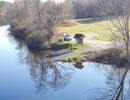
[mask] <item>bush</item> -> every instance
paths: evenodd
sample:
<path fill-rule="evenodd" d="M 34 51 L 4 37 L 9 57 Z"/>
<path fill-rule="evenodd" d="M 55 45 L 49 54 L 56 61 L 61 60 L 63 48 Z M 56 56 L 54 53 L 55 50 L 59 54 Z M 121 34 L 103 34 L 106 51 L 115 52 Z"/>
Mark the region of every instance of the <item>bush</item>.
<path fill-rule="evenodd" d="M 68 49 L 70 44 L 69 43 L 65 43 L 63 44 L 52 44 L 51 47 L 52 50 L 59 50 L 64 49 Z"/>
<path fill-rule="evenodd" d="M 99 63 L 110 64 L 117 65 L 119 67 L 123 67 L 123 65 L 124 65 L 129 61 L 125 58 L 127 57 L 121 56 L 122 54 L 122 50 L 114 49 L 110 48 L 112 49 L 109 49 L 105 50 L 100 53 L 96 54 L 93 54 L 95 55 L 91 57 L 91 55 L 89 59 L 91 61 L 93 61 Z"/>
<path fill-rule="evenodd" d="M 43 41 L 42 37 L 38 36 L 32 36 L 34 37 L 29 37 L 26 42 L 27 42 L 27 46 L 29 50 L 37 50 L 35 51 L 40 50 L 46 50 L 50 49 L 50 47 L 48 43 L 48 42 Z"/>
<path fill-rule="evenodd" d="M 9 33 L 13 35 L 17 38 L 26 39 L 26 34 L 27 36 L 26 29 L 26 28 L 17 24 L 18 23 L 11 23 L 11 26 L 9 30 L 11 33 Z"/>

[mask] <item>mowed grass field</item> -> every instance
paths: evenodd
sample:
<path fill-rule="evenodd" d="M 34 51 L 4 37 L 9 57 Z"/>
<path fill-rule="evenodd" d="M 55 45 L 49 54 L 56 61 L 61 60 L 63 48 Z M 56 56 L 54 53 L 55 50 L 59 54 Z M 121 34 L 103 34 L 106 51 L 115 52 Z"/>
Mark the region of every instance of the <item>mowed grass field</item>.
<path fill-rule="evenodd" d="M 101 34 L 97 36 L 94 36 L 95 39 L 103 41 L 111 41 L 113 39 L 113 35 L 111 34 Z"/>
<path fill-rule="evenodd" d="M 61 33 L 65 33 L 66 32 L 70 34 L 81 33 L 87 34 L 96 33 L 110 33 L 110 30 L 109 32 L 108 27 L 106 23 L 108 22 L 104 19 L 102 18 L 97 17 L 99 18 L 93 18 L 79 19 L 71 20 L 72 25 L 68 26 L 70 25 L 67 26 L 66 24 L 65 26 L 63 25 L 56 28 L 56 32 Z"/>

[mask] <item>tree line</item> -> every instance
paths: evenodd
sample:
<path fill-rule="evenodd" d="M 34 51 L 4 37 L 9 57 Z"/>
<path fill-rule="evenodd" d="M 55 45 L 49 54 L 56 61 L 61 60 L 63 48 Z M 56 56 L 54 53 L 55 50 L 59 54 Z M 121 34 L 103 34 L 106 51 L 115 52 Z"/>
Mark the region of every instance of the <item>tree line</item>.
<path fill-rule="evenodd" d="M 107 15 L 108 16 L 113 16 L 113 15 L 118 13 L 120 16 L 123 12 L 124 7 L 123 9 L 122 6 L 123 8 L 122 4 L 122 0 L 73 0 L 73 6 L 75 14 L 75 18 L 87 18 L 98 17 L 102 17 Z M 108 4 L 110 8 L 110 6 L 112 6 L 116 9 L 111 10 L 109 10 L 111 9 L 107 10 L 107 12 L 104 10 L 108 9 Z M 105 13 L 103 12 L 105 11 Z"/>

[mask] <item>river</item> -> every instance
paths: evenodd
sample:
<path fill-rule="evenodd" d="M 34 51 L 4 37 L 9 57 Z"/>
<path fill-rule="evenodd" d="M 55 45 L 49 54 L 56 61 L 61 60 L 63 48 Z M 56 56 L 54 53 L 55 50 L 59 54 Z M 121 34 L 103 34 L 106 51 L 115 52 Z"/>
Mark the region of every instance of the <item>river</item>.
<path fill-rule="evenodd" d="M 49 62 L 45 61 L 37 55 L 34 54 L 30 52 L 19 43 L 13 38 L 8 34 L 10 32 L 8 30 L 9 26 L 2 26 L 4 27 L 0 27 L 0 100 L 109 100 L 113 99 L 114 100 L 114 94 L 119 96 L 117 100 L 130 100 L 129 95 L 130 94 L 129 87 L 130 81 L 129 69 L 127 68 L 116 68 L 111 65 L 95 64 L 97 63 L 87 62 L 82 62 L 84 63 L 77 65 L 79 64 L 64 62 Z M 120 86 L 120 83 L 124 83 L 122 84 Z M 122 91 L 118 93 L 117 91 Z M 79 67 L 81 68 L 76 68 Z"/>

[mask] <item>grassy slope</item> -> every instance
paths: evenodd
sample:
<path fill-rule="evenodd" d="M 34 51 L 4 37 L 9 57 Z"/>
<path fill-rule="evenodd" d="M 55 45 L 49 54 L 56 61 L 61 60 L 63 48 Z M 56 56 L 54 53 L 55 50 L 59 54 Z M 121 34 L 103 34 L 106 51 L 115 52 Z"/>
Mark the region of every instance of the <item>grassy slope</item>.
<path fill-rule="evenodd" d="M 105 33 L 110 31 L 107 31 L 107 27 L 106 22 L 103 18 L 89 18 L 85 19 L 77 19 L 72 21 L 76 22 L 76 25 L 68 27 L 63 26 L 59 27 L 58 26 L 56 30 L 58 33 L 62 33 L 67 32 L 71 34 L 80 33 L 86 33 L 84 34 L 93 33 Z"/>
<path fill-rule="evenodd" d="M 95 39 L 103 41 L 111 41 L 112 39 L 112 34 L 101 34 L 99 35 L 94 37 Z"/>

